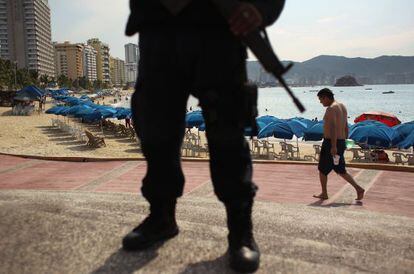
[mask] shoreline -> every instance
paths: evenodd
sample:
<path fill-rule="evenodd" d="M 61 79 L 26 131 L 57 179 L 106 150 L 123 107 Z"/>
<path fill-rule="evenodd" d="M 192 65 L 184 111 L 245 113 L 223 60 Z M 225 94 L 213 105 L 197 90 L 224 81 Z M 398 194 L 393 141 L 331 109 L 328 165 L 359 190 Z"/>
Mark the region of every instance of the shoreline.
<path fill-rule="evenodd" d="M 139 160 L 144 158 L 138 146 L 138 142 L 124 137 L 116 136 L 112 133 L 104 131 L 103 136 L 107 145 L 108 146 L 95 149 L 89 147 L 83 142 L 77 140 L 69 134 L 58 129 L 52 126 L 52 119 L 59 119 L 76 126 L 96 133 L 101 132 L 100 128 L 90 125 L 77 123 L 75 119 L 43 113 L 39 114 L 35 113 L 29 116 L 12 116 L 10 107 L 0 107 L 0 121 L 1 125 L 0 140 L 0 153 L 10 155 L 34 157 L 64 158 L 95 159 L 110 159 Z M 311 142 L 299 141 L 297 144 L 295 139 L 286 141 L 294 145 L 298 144 L 302 160 L 305 155 L 315 155 L 313 145 L 322 143 L 320 142 Z M 99 98 L 95 99 L 95 103 L 110 105 L 114 104 L 115 96 L 105 96 L 105 98 Z M 274 150 L 276 154 L 281 150 L 279 142 L 284 140 L 269 138 L 268 140 L 274 144 Z M 202 153 L 201 157 L 181 157 L 184 159 L 205 160 L 209 159 L 206 154 Z M 351 164 L 352 152 L 346 151 L 345 156 L 347 164 Z M 279 160 L 268 160 L 261 158 L 253 158 L 254 161 L 275 162 L 287 162 Z M 201 142 L 203 145 L 207 143 L 204 131 L 200 132 Z M 128 96 L 130 101 L 132 93 L 130 90 L 121 92 L 122 97 Z M 49 97 L 44 108 L 47 109 L 53 106 L 52 101 Z M 315 164 L 315 161 L 286 161 L 293 163 L 302 162 Z M 111 119 L 114 123 L 125 124 L 124 120 Z M 387 150 L 390 160 L 393 161 L 392 150 Z M 192 133 L 198 134 L 196 129 L 191 129 Z M 394 166 L 394 163 L 388 163 L 384 165 Z M 247 139 L 250 146 L 251 146 L 251 140 Z M 118 99 L 116 103 L 121 103 Z"/>

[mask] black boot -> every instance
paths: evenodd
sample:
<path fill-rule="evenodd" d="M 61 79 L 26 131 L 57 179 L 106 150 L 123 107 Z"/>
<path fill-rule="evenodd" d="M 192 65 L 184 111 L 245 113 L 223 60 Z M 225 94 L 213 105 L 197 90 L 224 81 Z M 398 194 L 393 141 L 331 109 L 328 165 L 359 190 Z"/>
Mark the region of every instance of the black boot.
<path fill-rule="evenodd" d="M 227 222 L 229 230 L 228 239 L 229 246 L 228 253 L 229 255 L 230 267 L 237 272 L 246 273 L 254 272 L 258 269 L 260 262 L 260 251 L 254 239 L 252 229 L 253 229 L 251 216 L 253 201 L 248 201 L 250 202 L 226 204 L 227 218 Z"/>
<path fill-rule="evenodd" d="M 149 216 L 139 225 L 135 228 L 123 238 L 123 249 L 129 251 L 134 251 L 148 248 L 157 243 L 175 237 L 179 232 L 176 222 L 175 215 L 176 199 L 172 201 L 164 202 L 151 203 Z"/>

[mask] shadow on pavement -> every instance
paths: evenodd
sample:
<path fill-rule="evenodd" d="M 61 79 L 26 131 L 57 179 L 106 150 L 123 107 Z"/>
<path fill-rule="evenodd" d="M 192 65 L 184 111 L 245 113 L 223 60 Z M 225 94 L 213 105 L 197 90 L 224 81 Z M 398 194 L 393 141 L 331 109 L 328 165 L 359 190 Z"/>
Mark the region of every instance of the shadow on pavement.
<path fill-rule="evenodd" d="M 321 204 L 323 203 L 319 201 L 310 204 L 307 206 L 320 207 L 330 208 L 333 207 L 338 207 L 355 206 L 363 206 L 363 203 L 361 202 L 348 203 L 344 203 L 336 202 L 328 204 Z"/>
<path fill-rule="evenodd" d="M 164 244 L 159 242 L 159 244 L 151 248 L 144 251 L 130 252 L 126 252 L 121 248 L 110 256 L 105 262 L 102 266 L 91 272 L 92 274 L 111 273 L 133 273 L 142 268 L 158 256 L 157 250 Z"/>
<path fill-rule="evenodd" d="M 214 274 L 219 273 L 223 274 L 228 273 L 237 273 L 235 272 L 229 268 L 228 262 L 227 253 L 226 253 L 221 256 L 213 260 L 198 262 L 199 263 L 190 264 L 179 274 L 183 274 L 202 273 L 204 273 L 202 274 L 209 273 Z"/>

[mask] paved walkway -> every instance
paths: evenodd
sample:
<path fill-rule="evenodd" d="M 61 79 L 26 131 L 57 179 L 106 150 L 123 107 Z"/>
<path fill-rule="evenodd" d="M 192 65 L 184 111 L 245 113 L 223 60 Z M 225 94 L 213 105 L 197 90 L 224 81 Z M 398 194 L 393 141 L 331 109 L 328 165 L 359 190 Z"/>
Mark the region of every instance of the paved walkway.
<path fill-rule="evenodd" d="M 355 203 L 354 199 L 356 195 L 351 187 L 343 181 L 340 177 L 333 173 L 329 177 L 328 188 L 330 199 L 322 203 L 312 198 L 312 194 L 320 193 L 318 174 L 314 165 L 262 164 L 256 163 L 254 167 L 254 180 L 259 186 L 257 200 L 281 203 L 290 203 L 330 207 L 337 206 L 357 210 L 366 210 L 375 211 L 414 218 L 414 173 L 373 170 L 365 170 L 352 168 L 348 170 L 356 179 L 367 191 L 363 203 Z M 24 189 L 29 190 L 59 190 L 105 192 L 139 193 L 140 182 L 145 174 L 146 170 L 146 162 L 140 161 L 81 162 L 46 161 L 0 155 L 0 190 Z M 195 192 L 202 196 L 210 197 L 214 196 L 211 185 L 208 162 L 200 162 L 184 161 L 182 165 L 186 179 L 184 195 Z"/>
<path fill-rule="evenodd" d="M 0 155 L 0 273 L 54 273 L 58 274 L 67 273 L 165 273 L 169 274 L 212 273 L 234 273 L 228 268 L 225 210 L 215 197 L 210 183 L 208 162 L 184 161 L 183 168 L 186 176 L 185 195 L 178 201 L 177 216 L 180 234 L 171 240 L 142 252 L 124 252 L 121 247 L 121 238 L 148 214 L 148 204 L 139 194 L 139 187 L 146 170 L 145 161 L 78 162 L 46 161 Z M 333 173 L 329 178 L 330 199 L 322 203 L 312 198 L 312 194 L 320 192 L 316 166 L 260 163 L 255 163 L 254 179 L 259 186 L 259 190 L 253 211 L 254 233 L 261 250 L 261 266 L 257 273 L 394 273 L 414 273 L 414 173 L 353 169 L 348 169 L 367 190 L 366 196 L 362 204 L 354 203 L 355 192 Z"/>

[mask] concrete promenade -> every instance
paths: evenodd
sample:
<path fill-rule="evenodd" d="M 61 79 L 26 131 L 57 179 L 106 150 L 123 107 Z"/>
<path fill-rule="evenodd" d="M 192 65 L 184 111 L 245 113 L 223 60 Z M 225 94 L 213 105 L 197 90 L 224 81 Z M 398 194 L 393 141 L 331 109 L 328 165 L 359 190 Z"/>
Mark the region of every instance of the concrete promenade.
<path fill-rule="evenodd" d="M 226 265 L 226 231 L 224 209 L 214 196 L 210 180 L 208 161 L 183 161 L 183 169 L 186 177 L 185 194 L 179 201 L 177 215 L 181 232 L 176 238 L 146 252 L 136 253 L 126 253 L 120 249 L 121 237 L 143 219 L 149 207 L 139 193 L 140 182 L 145 174 L 146 165 L 143 161 L 73 162 L 40 160 L 0 155 L 0 273 L 231 273 Z M 320 192 L 318 173 L 315 165 L 298 165 L 254 163 L 254 180 L 259 187 L 254 212 L 255 233 L 263 254 L 260 273 L 414 273 L 414 173 L 350 168 L 350 172 L 367 191 L 363 203 L 355 203 L 355 191 L 333 172 L 329 177 L 328 188 L 330 199 L 322 203 L 311 196 Z"/>

